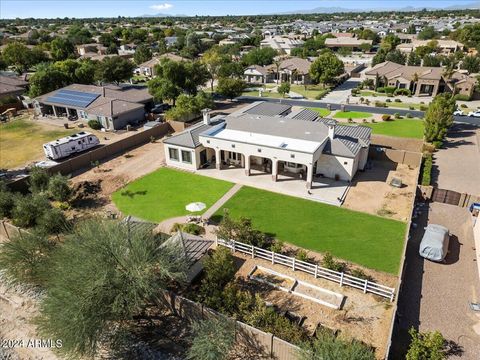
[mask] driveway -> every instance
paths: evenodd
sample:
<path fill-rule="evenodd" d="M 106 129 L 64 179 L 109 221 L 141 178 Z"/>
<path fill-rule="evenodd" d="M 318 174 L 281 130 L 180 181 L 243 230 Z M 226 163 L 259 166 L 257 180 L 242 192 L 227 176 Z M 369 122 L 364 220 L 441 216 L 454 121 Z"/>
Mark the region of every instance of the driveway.
<path fill-rule="evenodd" d="M 455 124 L 451 129 L 447 137 L 447 141 L 445 145 L 434 154 L 434 166 L 432 170 L 432 183 L 439 188 L 475 195 L 480 195 L 480 129 L 466 124 Z"/>
<path fill-rule="evenodd" d="M 322 100 L 323 102 L 337 104 L 346 104 L 348 99 L 351 95 L 351 90 L 357 86 L 361 82 L 360 79 L 350 78 L 327 94 Z"/>
<path fill-rule="evenodd" d="M 416 220 L 417 226 L 412 235 L 407 246 L 407 252 L 404 284 L 399 295 L 398 314 L 392 347 L 393 359 L 400 359 L 408 343 L 408 329 L 413 326 L 421 331 L 440 331 L 447 340 L 457 345 L 451 353 L 452 358 L 460 357 L 466 360 L 480 360 L 480 314 L 476 314 L 469 309 L 468 301 L 480 302 L 480 285 L 476 261 L 472 225 L 470 214 L 466 209 L 450 205 L 438 203 L 433 203 L 423 209 L 421 214 Z M 418 248 L 427 223 L 434 223 L 443 225 L 449 228 L 451 235 L 449 252 L 444 263 L 436 263 L 425 260 L 418 255 Z"/>

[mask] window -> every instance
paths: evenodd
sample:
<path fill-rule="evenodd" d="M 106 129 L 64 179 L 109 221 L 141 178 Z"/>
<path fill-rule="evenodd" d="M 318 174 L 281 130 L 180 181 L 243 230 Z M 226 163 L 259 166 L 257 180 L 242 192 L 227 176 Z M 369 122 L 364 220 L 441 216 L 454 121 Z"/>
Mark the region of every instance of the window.
<path fill-rule="evenodd" d="M 291 158 L 295 158 L 295 154 L 291 154 L 290 156 Z"/>
<path fill-rule="evenodd" d="M 235 144 L 232 144 L 231 147 L 234 148 L 235 148 Z"/>
<path fill-rule="evenodd" d="M 210 140 L 207 140 L 206 143 L 210 144 Z"/>
<path fill-rule="evenodd" d="M 190 151 L 183 150 L 181 151 L 182 157 L 182 162 L 187 163 L 192 163 L 191 156 L 191 155 Z"/>
<path fill-rule="evenodd" d="M 347 165 L 349 163 L 345 161 L 344 164 L 345 165 Z"/>
<path fill-rule="evenodd" d="M 257 150 L 260 154 L 262 151 L 261 149 L 257 149 Z"/>
<path fill-rule="evenodd" d="M 179 159 L 178 149 L 173 148 L 169 148 L 169 158 L 172 160 L 178 161 Z"/>

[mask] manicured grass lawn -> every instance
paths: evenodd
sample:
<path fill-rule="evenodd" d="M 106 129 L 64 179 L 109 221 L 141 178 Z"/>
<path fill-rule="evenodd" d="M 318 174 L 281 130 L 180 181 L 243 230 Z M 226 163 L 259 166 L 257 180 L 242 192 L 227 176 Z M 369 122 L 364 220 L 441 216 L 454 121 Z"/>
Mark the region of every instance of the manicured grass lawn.
<path fill-rule="evenodd" d="M 262 97 L 278 98 L 282 98 L 284 97 L 280 94 L 275 92 L 271 92 L 265 91 L 262 93 Z M 242 95 L 245 96 L 254 96 L 259 97 L 259 92 L 257 91 L 250 91 L 246 92 L 243 92 Z"/>
<path fill-rule="evenodd" d="M 72 129 L 69 130 L 58 127 L 50 126 L 45 126 L 40 123 L 35 123 L 23 117 L 18 117 L 5 124 L 0 124 L 0 168 L 5 168 L 9 169 L 25 165 L 35 160 L 44 158 L 43 144 L 61 137 L 70 135 L 79 131 Z"/>
<path fill-rule="evenodd" d="M 379 122 L 375 123 L 362 123 L 361 125 L 367 126 L 372 128 L 372 133 L 375 134 L 391 136 L 407 138 L 413 138 L 422 139 L 424 130 L 424 124 L 422 120 L 418 119 L 397 119 L 392 121 Z"/>
<path fill-rule="evenodd" d="M 124 215 L 132 215 L 148 221 L 157 222 L 170 218 L 190 214 L 184 207 L 191 202 L 202 202 L 206 204 L 207 209 L 212 205 L 234 185 L 232 183 L 167 168 L 162 168 L 129 184 L 112 195 L 112 199 L 115 204 Z"/>
<path fill-rule="evenodd" d="M 401 254 L 403 247 L 406 224 L 401 222 L 311 201 L 247 187 L 243 187 L 225 205 L 232 217 L 236 218 L 243 216 L 251 219 L 254 227 L 264 232 L 275 234 L 275 237 L 286 242 L 311 250 L 321 252 L 329 251 L 336 257 L 350 261 L 370 268 L 395 274 L 398 272 Z M 224 210 L 220 209 L 216 215 L 221 216 Z"/>
<path fill-rule="evenodd" d="M 307 85 L 306 89 L 304 85 L 293 85 L 292 83 L 291 87 L 291 91 L 298 93 L 304 96 L 305 98 L 310 99 L 316 99 L 318 96 L 326 94 L 330 89 L 328 88 L 324 88 L 323 86 L 319 85 Z"/>
<path fill-rule="evenodd" d="M 326 117 L 331 113 L 328 109 L 322 108 L 308 108 L 308 109 L 316 112 L 322 117 Z"/>
<path fill-rule="evenodd" d="M 333 117 L 335 118 L 346 119 L 350 118 L 355 119 L 360 119 L 372 117 L 372 113 L 353 111 L 338 111 Z"/>

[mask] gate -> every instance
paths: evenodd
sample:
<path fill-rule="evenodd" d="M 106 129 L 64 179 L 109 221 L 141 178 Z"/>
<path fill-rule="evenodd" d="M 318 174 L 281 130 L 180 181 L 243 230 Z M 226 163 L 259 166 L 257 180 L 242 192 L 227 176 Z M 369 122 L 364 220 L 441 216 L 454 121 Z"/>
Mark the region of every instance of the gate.
<path fill-rule="evenodd" d="M 461 193 L 450 190 L 449 190 L 434 188 L 433 191 L 431 198 L 432 201 L 437 202 L 449 204 L 458 206 L 460 202 L 461 194 Z"/>

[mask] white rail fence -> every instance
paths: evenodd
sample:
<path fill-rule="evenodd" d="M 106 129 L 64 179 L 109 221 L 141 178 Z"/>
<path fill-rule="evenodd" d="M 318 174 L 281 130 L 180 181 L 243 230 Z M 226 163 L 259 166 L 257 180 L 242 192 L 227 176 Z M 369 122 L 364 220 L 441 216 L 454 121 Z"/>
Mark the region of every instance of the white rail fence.
<path fill-rule="evenodd" d="M 395 289 L 363 279 L 349 275 L 343 272 L 338 272 L 310 263 L 257 247 L 232 240 L 228 241 L 220 239 L 216 239 L 216 243 L 230 249 L 234 252 L 237 251 L 249 255 L 253 258 L 257 257 L 269 261 L 273 264 L 278 264 L 289 267 L 294 271 L 302 271 L 314 276 L 316 278 L 323 278 L 337 283 L 341 286 L 349 286 L 361 290 L 365 293 L 372 293 L 387 298 L 392 302 L 395 296 Z"/>

